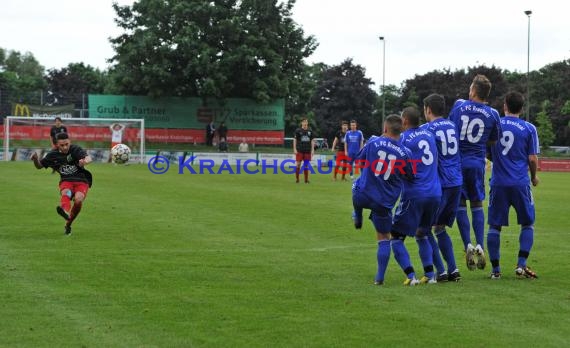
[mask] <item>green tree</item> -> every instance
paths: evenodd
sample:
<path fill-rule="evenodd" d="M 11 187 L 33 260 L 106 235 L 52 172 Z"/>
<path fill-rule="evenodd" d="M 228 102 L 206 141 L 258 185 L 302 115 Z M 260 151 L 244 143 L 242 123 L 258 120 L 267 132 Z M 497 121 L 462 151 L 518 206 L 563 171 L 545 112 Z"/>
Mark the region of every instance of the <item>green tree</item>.
<path fill-rule="evenodd" d="M 409 107 L 413 107 L 420 108 L 421 101 L 422 101 L 416 92 L 415 88 L 412 88 L 409 92 L 406 100 L 403 104 L 402 107 L 404 108 Z"/>
<path fill-rule="evenodd" d="M 301 117 L 308 117 L 310 124 L 313 129 L 319 129 L 314 121 L 314 114 L 311 109 L 311 99 L 316 90 L 318 83 L 322 78 L 324 71 L 329 68 L 323 63 L 316 63 L 311 65 L 305 65 L 300 78 L 295 80 L 290 93 L 285 100 L 285 134 L 290 137 L 293 136 L 295 130 L 299 127 Z"/>
<path fill-rule="evenodd" d="M 373 115 L 377 98 L 376 94 L 370 87 L 372 83 L 370 79 L 365 77 L 365 70 L 362 66 L 353 64 L 351 59 L 347 59 L 340 64 L 325 70 L 322 78 L 311 101 L 311 105 L 314 111 L 316 122 L 320 130 L 320 135 L 330 140 L 340 127 L 340 121 L 355 119 L 366 136 L 378 133 L 378 122 Z"/>
<path fill-rule="evenodd" d="M 401 89 L 394 85 L 384 85 L 385 108 L 385 112 L 386 116 L 390 114 L 397 113 L 399 112 L 398 101 L 401 96 Z M 379 104 L 381 107 L 382 99 L 382 94 L 379 97 Z"/>
<path fill-rule="evenodd" d="M 560 110 L 561 120 L 560 125 L 558 129 L 556 143 L 560 145 L 570 145 L 570 100 L 566 100 Z"/>
<path fill-rule="evenodd" d="M 4 63 L 6 56 L 6 50 L 0 47 L 0 73 L 2 69 L 1 69 L 4 65 Z"/>
<path fill-rule="evenodd" d="M 552 126 L 552 122 L 548 114 L 548 110 L 550 107 L 550 102 L 544 101 L 541 107 L 541 111 L 537 114 L 536 118 L 537 128 L 537 133 L 539 138 L 540 144 L 543 149 L 547 149 L 554 141 L 555 137 Z"/>
<path fill-rule="evenodd" d="M 87 94 L 91 93 L 100 94 L 104 92 L 104 86 L 106 82 L 105 77 L 106 74 L 97 69 L 83 63 L 70 63 L 68 66 L 60 69 L 52 69 L 48 71 L 45 77 L 47 84 L 48 96 L 54 98 L 48 102 L 60 104 L 74 104 L 79 108 L 86 107 L 85 103 L 87 99 Z"/>
<path fill-rule="evenodd" d="M 373 114 L 373 118 L 377 121 L 377 125 L 378 133 L 382 131 L 381 128 L 381 124 L 383 103 L 385 102 L 385 116 L 392 114 L 399 114 L 400 110 L 401 110 L 399 102 L 401 97 L 401 89 L 394 85 L 384 85 L 384 97 L 382 94 L 378 95 L 375 105 L 376 105 L 376 109 Z M 385 98 L 383 101 L 383 97 Z"/>
<path fill-rule="evenodd" d="M 504 97 L 509 90 L 509 86 L 501 69 L 494 66 L 488 67 L 482 64 L 481 66 L 471 67 L 468 70 L 466 77 L 466 82 L 464 86 L 465 93 L 468 93 L 470 85 L 475 75 L 480 74 L 484 75 L 492 82 L 492 87 L 489 95 L 487 99 L 488 104 L 501 113 L 503 111 Z"/>
<path fill-rule="evenodd" d="M 45 78 L 48 85 L 48 89 L 53 93 L 64 94 L 101 93 L 103 92 L 105 80 L 104 75 L 101 71 L 83 63 L 70 63 L 68 66 L 60 69 L 49 69 Z"/>
<path fill-rule="evenodd" d="M 468 99 L 469 87 L 475 75 L 482 74 L 488 77 L 492 84 L 492 88 L 487 101 L 492 106 L 498 110 L 502 110 L 503 97 L 509 89 L 509 85 L 502 73 L 502 70 L 494 66 L 488 67 L 482 64 L 481 66 L 468 67 L 467 71 L 463 69 L 452 71 L 448 69 L 441 71 L 436 70 L 423 75 L 417 75 L 412 79 L 406 80 L 403 86 L 400 101 L 400 107 L 413 106 L 421 106 L 424 98 L 433 93 L 437 93 L 444 96 L 447 104 L 447 111 L 449 111 L 457 99 Z"/>
<path fill-rule="evenodd" d="M 46 84 L 43 78 L 44 69 L 29 51 L 23 54 L 17 51 L 5 50 L 1 50 L 0 57 L 0 80 L 4 88 L 8 90 L 14 101 L 26 101 L 26 95 L 32 92 L 36 92 L 44 88 Z"/>
<path fill-rule="evenodd" d="M 570 119 L 570 115 L 561 112 L 566 101 L 570 100 L 570 60 L 565 60 L 548 64 L 536 71 L 531 71 L 530 76 L 530 110 L 531 117 L 538 112 L 541 111 L 542 105 L 534 101 L 540 101 L 547 100 L 551 103 L 548 112 L 556 137 L 554 143 L 561 145 L 570 145 L 570 134 L 566 127 Z"/>
<path fill-rule="evenodd" d="M 122 93 L 156 96 L 197 96 L 205 98 L 247 97 L 263 102 L 288 96 L 298 86 L 304 67 L 303 59 L 310 56 L 316 47 L 316 40 L 311 36 L 305 37 L 304 32 L 291 18 L 295 0 L 282 1 L 274 0 L 176 0 L 167 2 L 160 0 L 138 0 L 131 6 L 113 5 L 117 15 L 116 22 L 126 32 L 110 40 L 116 53 L 111 61 L 116 63 L 113 74 L 116 86 Z"/>
<path fill-rule="evenodd" d="M 570 100 L 566 100 L 566 101 L 562 107 L 560 111 L 562 115 L 570 115 Z"/>

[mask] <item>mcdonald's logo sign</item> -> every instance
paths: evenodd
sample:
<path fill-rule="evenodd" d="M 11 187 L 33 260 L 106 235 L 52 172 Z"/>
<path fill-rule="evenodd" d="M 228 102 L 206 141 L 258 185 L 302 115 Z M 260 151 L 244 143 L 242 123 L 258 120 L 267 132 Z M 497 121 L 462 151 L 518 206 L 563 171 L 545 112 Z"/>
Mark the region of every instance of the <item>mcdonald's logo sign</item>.
<path fill-rule="evenodd" d="M 13 114 L 15 116 L 25 116 L 30 117 L 31 115 L 29 106 L 25 104 L 21 104 L 17 103 L 14 107 Z"/>

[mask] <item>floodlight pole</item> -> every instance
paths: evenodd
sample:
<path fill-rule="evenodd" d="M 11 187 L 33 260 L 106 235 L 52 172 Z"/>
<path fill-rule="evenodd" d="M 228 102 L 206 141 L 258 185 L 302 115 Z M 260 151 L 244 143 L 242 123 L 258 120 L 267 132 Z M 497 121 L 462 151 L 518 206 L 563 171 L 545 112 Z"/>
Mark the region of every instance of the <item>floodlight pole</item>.
<path fill-rule="evenodd" d="M 381 88 L 382 100 L 382 111 L 380 128 L 380 133 L 382 133 L 383 129 L 383 124 L 385 117 L 385 90 L 384 92 L 385 86 L 385 39 L 383 36 L 379 36 L 379 40 L 382 41 L 383 47 L 382 69 L 382 84 Z"/>
<path fill-rule="evenodd" d="M 527 74 L 526 83 L 527 87 L 526 106 L 526 115 L 525 120 L 528 121 L 530 120 L 530 87 L 529 89 L 530 83 L 530 29 L 530 19 L 532 12 L 531 10 L 527 10 L 523 12 L 527 15 L 528 19 L 527 40 Z"/>

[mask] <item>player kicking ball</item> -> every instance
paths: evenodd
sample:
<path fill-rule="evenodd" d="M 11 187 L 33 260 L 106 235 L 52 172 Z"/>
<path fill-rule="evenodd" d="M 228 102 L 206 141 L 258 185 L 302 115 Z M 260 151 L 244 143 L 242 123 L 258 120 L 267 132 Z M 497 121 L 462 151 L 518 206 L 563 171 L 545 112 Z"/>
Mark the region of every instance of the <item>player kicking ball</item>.
<path fill-rule="evenodd" d="M 60 180 L 59 187 L 61 195 L 60 204 L 56 209 L 57 213 L 66 220 L 65 229 L 65 234 L 70 236 L 72 223 L 76 219 L 80 212 L 88 191 L 92 184 L 92 174 L 83 167 L 92 162 L 91 158 L 81 146 L 71 144 L 69 137 L 67 133 L 61 133 L 56 136 L 57 144 L 57 148 L 48 152 L 45 157 L 40 160 L 36 152 L 32 154 L 31 159 L 37 169 L 48 168 L 52 168 L 60 174 Z M 73 207 L 70 205 L 73 199 Z"/>

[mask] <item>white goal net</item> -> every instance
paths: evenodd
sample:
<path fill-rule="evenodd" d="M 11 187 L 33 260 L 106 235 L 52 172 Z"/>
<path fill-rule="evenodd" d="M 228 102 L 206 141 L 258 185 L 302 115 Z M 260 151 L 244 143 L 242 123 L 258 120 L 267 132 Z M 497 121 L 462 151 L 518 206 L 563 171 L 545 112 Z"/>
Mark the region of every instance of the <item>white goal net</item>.
<path fill-rule="evenodd" d="M 76 144 L 82 147 L 90 154 L 94 161 L 101 162 L 107 162 L 110 158 L 110 151 L 114 143 L 123 143 L 131 148 L 131 155 L 130 162 L 138 162 L 143 163 L 145 151 L 144 119 L 69 118 L 63 118 L 61 124 L 66 129 L 72 144 Z M 52 127 L 56 125 L 54 118 L 7 116 L 4 121 L 3 157 L 5 161 L 13 160 L 27 160 L 34 151 L 43 154 L 52 148 L 51 131 Z"/>

